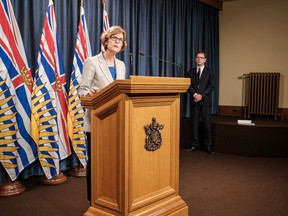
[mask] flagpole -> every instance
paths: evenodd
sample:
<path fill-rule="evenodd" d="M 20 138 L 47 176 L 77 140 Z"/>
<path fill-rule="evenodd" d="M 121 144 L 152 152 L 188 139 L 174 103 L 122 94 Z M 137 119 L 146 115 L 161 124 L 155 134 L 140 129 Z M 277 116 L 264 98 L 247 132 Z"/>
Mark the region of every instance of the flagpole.
<path fill-rule="evenodd" d="M 106 10 L 106 0 L 102 0 L 103 8 L 102 12 L 103 10 L 102 18 L 103 18 L 102 22 L 103 20 L 102 32 L 106 32 L 107 31 L 109 27 L 109 23 L 108 16 Z M 106 51 L 103 45 L 101 43 L 101 51 L 104 52 Z"/>

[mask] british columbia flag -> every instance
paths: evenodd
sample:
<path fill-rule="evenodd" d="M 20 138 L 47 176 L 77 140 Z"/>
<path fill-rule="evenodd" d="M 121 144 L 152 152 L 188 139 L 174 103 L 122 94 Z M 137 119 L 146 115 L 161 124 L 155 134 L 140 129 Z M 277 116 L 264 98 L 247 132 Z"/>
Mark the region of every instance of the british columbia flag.
<path fill-rule="evenodd" d="M 46 13 L 39 49 L 37 63 L 38 61 L 37 69 L 35 73 L 32 97 L 32 116 L 31 120 L 32 124 L 32 136 L 38 147 L 38 154 L 39 160 L 45 174 L 48 179 L 55 177 L 59 174 L 59 165 L 60 161 L 68 156 L 71 152 L 68 139 L 67 122 L 66 120 L 68 111 L 67 104 L 67 97 L 65 89 L 66 82 L 63 64 L 59 48 L 56 30 L 56 22 L 53 1 L 50 0 Z"/>
<path fill-rule="evenodd" d="M 79 21 L 77 38 L 73 61 L 69 92 L 68 103 L 68 114 L 67 118 L 69 135 L 71 142 L 72 147 L 76 154 L 80 162 L 83 166 L 85 168 L 87 164 L 88 154 L 86 134 L 85 136 L 84 132 L 84 120 L 85 110 L 78 95 L 78 90 L 81 82 L 82 70 L 84 61 L 87 57 L 92 56 L 90 43 L 88 31 L 83 7 L 81 5 L 80 10 L 80 21 Z"/>
<path fill-rule="evenodd" d="M 102 32 L 106 32 L 109 28 L 109 26 L 110 28 L 108 15 L 105 9 L 103 9 L 103 27 Z M 103 45 L 102 46 L 101 44 L 101 49 L 104 53 L 105 49 Z"/>
<path fill-rule="evenodd" d="M 37 158 L 37 149 L 35 144 L 30 135 L 30 131 L 31 123 L 30 119 L 31 115 L 31 107 L 32 77 L 32 73 L 28 63 L 21 36 L 10 0 L 1 0 L 0 5 L 0 162 L 6 171 L 12 181 L 16 180 L 20 172 Z"/>

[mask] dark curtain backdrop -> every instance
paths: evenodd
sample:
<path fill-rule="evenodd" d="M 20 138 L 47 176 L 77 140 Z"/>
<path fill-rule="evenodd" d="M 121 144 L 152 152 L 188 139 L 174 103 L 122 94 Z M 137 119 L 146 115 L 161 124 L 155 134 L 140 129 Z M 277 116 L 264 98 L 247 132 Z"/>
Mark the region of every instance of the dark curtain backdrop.
<path fill-rule="evenodd" d="M 115 25 L 121 25 L 127 32 L 127 36 L 128 48 L 117 56 L 126 63 L 127 71 L 127 79 L 129 75 L 156 76 L 170 77 L 173 76 L 183 76 L 188 69 L 195 66 L 194 57 L 196 51 L 202 50 L 208 53 L 207 66 L 215 70 L 215 83 L 216 83 L 213 100 L 213 114 L 217 113 L 218 105 L 219 61 L 219 39 L 218 10 L 212 7 L 194 0 L 106 0 L 106 8 L 109 18 L 110 26 Z M 49 0 L 11 0 L 22 36 L 32 71 L 35 71 L 39 44 L 44 20 L 45 13 Z M 80 0 L 54 0 L 54 4 L 57 24 L 57 30 L 64 62 L 68 86 L 71 72 L 73 56 L 76 40 L 79 17 L 79 12 Z M 102 30 L 102 13 L 103 9 L 102 0 L 83 0 L 86 19 L 91 42 L 92 54 L 95 55 L 100 51 L 100 37 Z M 188 117 L 190 112 L 189 105 L 189 98 L 184 94 L 181 103 L 181 117 Z M 181 65 L 182 69 L 174 65 L 155 60 L 155 59 L 139 55 L 139 51 L 142 51 L 149 55 Z"/>
<path fill-rule="evenodd" d="M 215 87 L 213 101 L 213 114 L 217 114 L 218 104 L 219 62 L 219 10 L 195 0 L 107 0 L 106 5 L 106 10 L 108 14 L 110 26 L 115 25 L 120 25 L 126 30 L 128 47 L 121 53 L 117 57 L 126 63 L 127 71 L 127 79 L 129 74 L 134 75 L 151 76 L 174 77 L 183 77 L 187 70 L 195 66 L 194 57 L 196 51 L 203 50 L 208 54 L 207 65 L 215 71 Z M 38 49 L 41 36 L 45 13 L 50 0 L 11 0 L 22 36 L 27 55 L 32 71 L 36 70 Z M 71 72 L 73 56 L 76 40 L 79 17 L 80 0 L 55 0 L 54 5 L 55 9 L 58 35 L 65 68 L 68 87 Z M 83 0 L 85 13 L 93 55 L 99 53 L 100 49 L 100 37 L 102 30 L 102 15 L 103 9 L 102 0 Z M 181 95 L 181 117 L 189 117 L 190 113 L 188 93 Z M 148 57 L 139 55 L 139 51 L 142 51 L 149 55 L 171 62 L 182 65 L 182 69 L 172 64 L 168 64 Z"/>

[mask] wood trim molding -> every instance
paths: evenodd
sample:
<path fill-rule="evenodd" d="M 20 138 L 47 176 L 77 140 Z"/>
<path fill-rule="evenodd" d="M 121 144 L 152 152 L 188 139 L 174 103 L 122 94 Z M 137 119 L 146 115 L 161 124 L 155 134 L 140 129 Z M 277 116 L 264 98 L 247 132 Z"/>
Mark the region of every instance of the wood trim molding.
<path fill-rule="evenodd" d="M 218 114 L 221 115 L 240 116 L 244 116 L 244 111 L 245 111 L 243 106 L 226 106 L 220 105 L 222 106 L 218 106 Z"/>
<path fill-rule="evenodd" d="M 219 0 L 198 0 L 198 1 L 206 4 L 216 8 L 221 11 L 223 10 L 223 3 Z"/>

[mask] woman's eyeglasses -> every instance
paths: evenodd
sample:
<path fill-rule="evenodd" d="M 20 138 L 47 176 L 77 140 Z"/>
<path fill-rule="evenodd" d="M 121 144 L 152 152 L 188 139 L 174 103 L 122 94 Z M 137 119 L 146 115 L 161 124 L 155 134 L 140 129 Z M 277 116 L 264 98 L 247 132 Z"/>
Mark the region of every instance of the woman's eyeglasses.
<path fill-rule="evenodd" d="M 124 42 L 124 39 L 122 38 L 118 38 L 117 36 L 113 35 L 109 38 L 111 39 L 115 42 L 118 41 L 122 43 Z"/>

